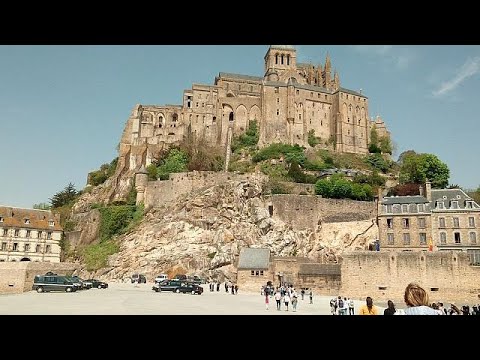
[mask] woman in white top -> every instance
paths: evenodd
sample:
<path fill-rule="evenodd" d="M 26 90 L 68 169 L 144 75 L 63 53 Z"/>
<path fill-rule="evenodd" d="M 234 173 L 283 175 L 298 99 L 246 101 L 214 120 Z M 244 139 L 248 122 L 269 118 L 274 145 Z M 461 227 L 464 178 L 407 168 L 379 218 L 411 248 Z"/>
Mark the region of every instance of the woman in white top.
<path fill-rule="evenodd" d="M 290 297 L 288 293 L 289 292 L 286 292 L 284 297 L 284 301 L 286 309 L 286 311 L 288 311 L 288 307 L 290 302 Z"/>

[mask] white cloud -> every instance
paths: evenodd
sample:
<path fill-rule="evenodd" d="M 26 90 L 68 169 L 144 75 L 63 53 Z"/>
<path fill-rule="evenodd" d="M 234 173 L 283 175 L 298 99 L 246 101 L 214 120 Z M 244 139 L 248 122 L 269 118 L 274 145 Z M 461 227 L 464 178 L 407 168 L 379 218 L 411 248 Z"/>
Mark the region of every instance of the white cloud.
<path fill-rule="evenodd" d="M 442 83 L 437 89 L 432 92 L 433 96 L 439 97 L 448 93 L 452 91 L 462 84 L 466 80 L 479 72 L 480 72 L 480 57 L 472 58 L 468 58 L 464 64 L 459 68 L 456 75 L 451 79 Z"/>

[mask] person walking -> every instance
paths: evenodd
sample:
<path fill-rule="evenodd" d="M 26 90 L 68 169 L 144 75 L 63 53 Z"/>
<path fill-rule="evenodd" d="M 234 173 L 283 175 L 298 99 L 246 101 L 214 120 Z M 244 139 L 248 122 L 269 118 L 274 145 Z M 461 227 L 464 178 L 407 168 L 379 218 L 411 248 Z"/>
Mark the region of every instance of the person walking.
<path fill-rule="evenodd" d="M 304 300 L 305 291 L 302 287 L 301 292 L 301 299 Z"/>
<path fill-rule="evenodd" d="M 288 308 L 290 301 L 291 300 L 288 292 L 286 292 L 283 299 L 284 300 L 285 308 L 286 306 L 286 311 L 288 311 Z"/>
<path fill-rule="evenodd" d="M 349 315 L 355 315 L 354 308 L 354 301 L 353 299 L 349 299 L 348 301 L 349 311 Z"/>
<path fill-rule="evenodd" d="M 313 293 L 311 289 L 309 293 L 310 304 L 313 304 Z"/>
<path fill-rule="evenodd" d="M 298 295 L 296 291 L 294 289 L 292 293 L 292 297 L 291 299 L 293 311 L 296 312 L 297 305 L 298 299 Z"/>

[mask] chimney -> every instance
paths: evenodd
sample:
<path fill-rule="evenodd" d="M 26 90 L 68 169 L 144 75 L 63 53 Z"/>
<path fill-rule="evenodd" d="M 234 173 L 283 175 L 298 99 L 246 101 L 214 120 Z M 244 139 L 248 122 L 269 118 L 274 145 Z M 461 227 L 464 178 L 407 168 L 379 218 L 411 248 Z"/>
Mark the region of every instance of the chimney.
<path fill-rule="evenodd" d="M 425 185 L 425 197 L 426 197 L 428 201 L 432 201 L 431 192 L 431 183 L 427 178 Z"/>
<path fill-rule="evenodd" d="M 424 192 L 423 185 L 420 185 L 419 188 L 419 194 L 420 196 L 424 196 Z"/>

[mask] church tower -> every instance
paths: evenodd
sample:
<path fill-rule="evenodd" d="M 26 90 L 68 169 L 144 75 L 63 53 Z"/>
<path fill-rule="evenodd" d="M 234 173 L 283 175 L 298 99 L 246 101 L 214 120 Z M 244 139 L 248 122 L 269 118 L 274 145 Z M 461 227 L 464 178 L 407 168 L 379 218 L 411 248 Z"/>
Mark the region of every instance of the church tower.
<path fill-rule="evenodd" d="M 285 71 L 292 69 L 296 69 L 296 49 L 291 45 L 271 45 L 268 50 L 265 56 L 265 77 L 269 74 L 275 73 L 279 75 Z M 273 78 L 268 80 L 274 80 Z"/>

